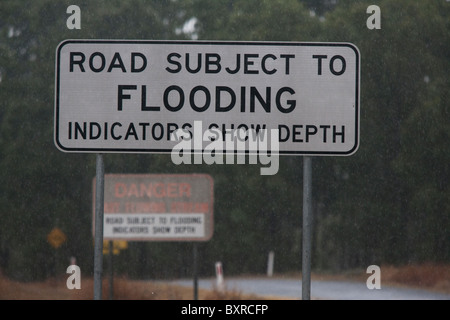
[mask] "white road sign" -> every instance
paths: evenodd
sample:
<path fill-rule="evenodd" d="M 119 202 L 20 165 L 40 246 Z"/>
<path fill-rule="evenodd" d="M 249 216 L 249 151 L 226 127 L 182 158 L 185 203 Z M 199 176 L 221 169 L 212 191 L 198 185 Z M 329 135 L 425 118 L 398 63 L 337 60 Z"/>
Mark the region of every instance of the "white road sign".
<path fill-rule="evenodd" d="M 193 140 L 192 151 L 202 152 L 213 140 L 226 140 L 227 135 L 240 129 L 246 134 L 243 139 L 264 139 L 264 134 L 277 130 L 280 154 L 303 155 L 351 155 L 357 150 L 359 143 L 359 119 L 360 55 L 357 47 L 349 43 L 254 42 L 168 41 L 96 40 L 67 40 L 60 43 L 56 51 L 55 130 L 55 144 L 63 152 L 75 152 L 170 153 L 180 140 L 176 140 L 177 129 L 184 129 Z M 232 148 L 224 144 L 224 151 Z"/>

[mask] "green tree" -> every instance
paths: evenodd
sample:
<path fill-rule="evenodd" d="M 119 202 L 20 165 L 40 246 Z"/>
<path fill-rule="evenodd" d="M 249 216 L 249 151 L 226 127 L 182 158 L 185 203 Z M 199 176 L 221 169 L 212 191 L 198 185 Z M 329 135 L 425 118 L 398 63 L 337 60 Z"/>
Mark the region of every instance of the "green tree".
<path fill-rule="evenodd" d="M 364 26 L 368 15 L 362 15 L 370 2 L 346 2 L 325 16 L 324 27 L 327 41 L 351 41 L 359 47 L 361 54 L 361 143 L 358 152 L 348 160 L 332 159 L 336 174 L 342 177 L 336 184 L 332 184 L 333 195 L 324 196 L 325 209 L 317 228 L 326 228 L 318 233 L 322 235 L 317 244 L 317 255 L 320 246 L 331 247 L 336 254 L 344 256 L 338 266 L 343 267 L 352 267 L 374 263 L 405 263 L 409 261 L 422 261 L 438 259 L 441 255 L 436 248 L 442 248 L 448 235 L 448 229 L 436 230 L 437 224 L 448 225 L 448 206 L 440 200 L 440 207 L 428 208 L 435 213 L 427 217 L 427 228 L 411 216 L 417 209 L 417 197 L 408 191 L 417 189 L 410 179 L 415 176 L 411 168 L 419 169 L 421 161 L 417 159 L 417 151 L 428 148 L 431 137 L 410 124 L 418 125 L 417 113 L 432 101 L 425 103 L 424 96 L 432 96 L 433 104 L 442 94 L 423 81 L 431 77 L 435 84 L 437 79 L 447 79 L 448 59 L 444 53 L 448 48 L 448 6 L 442 2 L 427 3 L 416 1 L 383 1 L 377 4 L 381 7 L 381 30 L 369 30 Z M 448 148 L 435 140 L 442 155 L 432 161 L 442 167 L 446 163 L 444 155 L 448 154 Z M 419 235 L 423 233 L 437 235 L 433 245 Z M 328 227 L 340 236 L 326 240 Z M 427 195 L 421 193 L 423 201 L 435 198 L 428 191 Z M 411 170 L 400 175 L 397 166 Z M 438 113 L 426 115 L 438 122 Z M 438 212 L 445 213 L 438 219 L 432 218 Z M 433 167 L 426 166 L 428 177 Z M 418 252 L 429 252 L 427 258 Z M 337 264 L 330 261 L 328 266 Z M 323 261 L 322 268 L 328 264 Z M 337 194 L 341 200 L 336 201 Z M 328 166 L 328 159 L 324 159 Z M 351 223 L 345 224 L 349 219 Z"/>
<path fill-rule="evenodd" d="M 0 6 L 0 70 L 1 74 L 0 91 L 1 98 L 0 105 L 0 145 L 2 151 L 0 155 L 1 181 L 0 191 L 1 219 L 0 247 L 2 260 L 2 268 L 5 273 L 21 279 L 38 279 L 46 276 L 54 269 L 65 270 L 71 255 L 75 256 L 83 270 L 90 270 L 92 265 L 92 179 L 95 174 L 95 158 L 87 154 L 66 154 L 57 150 L 53 142 L 55 57 L 55 51 L 59 42 L 68 38 L 157 38 L 176 37 L 175 30 L 177 23 L 176 4 L 171 1 L 154 1 L 150 4 L 145 1 L 82 1 L 77 4 L 81 7 L 82 30 L 69 30 L 66 25 L 68 3 L 44 0 L 36 1 L 1 1 Z M 60 227 L 67 236 L 67 241 L 58 251 L 60 256 L 55 267 L 51 258 L 55 251 L 47 242 L 46 237 L 55 225 Z M 132 160 L 136 165 L 140 162 Z"/>

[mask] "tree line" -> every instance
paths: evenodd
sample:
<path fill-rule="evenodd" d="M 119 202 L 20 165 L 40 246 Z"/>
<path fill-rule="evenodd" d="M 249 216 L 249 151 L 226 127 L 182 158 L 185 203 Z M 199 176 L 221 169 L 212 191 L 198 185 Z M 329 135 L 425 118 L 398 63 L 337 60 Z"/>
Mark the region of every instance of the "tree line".
<path fill-rule="evenodd" d="M 93 274 L 92 180 L 95 175 L 95 154 L 64 153 L 56 149 L 53 139 L 54 122 L 55 48 L 64 39 L 101 39 L 283 41 L 351 42 L 359 48 L 361 57 L 360 149 L 350 157 L 313 157 L 313 270 L 339 271 L 366 267 L 373 264 L 446 263 L 450 262 L 450 149 L 448 145 L 450 130 L 449 98 L 450 6 L 446 1 L 380 1 L 381 29 L 367 29 L 367 9 L 372 1 L 339 1 L 333 5 L 330 1 L 270 0 L 106 1 L 78 1 L 81 12 L 81 29 L 69 30 L 66 25 L 68 3 L 47 0 L 18 2 L 6 0 L 0 3 L 0 264 L 2 273 L 21 280 L 41 279 L 65 271 L 73 255 L 84 274 Z M 275 272 L 301 271 L 303 157 L 290 156 L 280 157 L 279 172 L 273 176 L 261 176 L 257 165 L 174 165 L 169 155 L 151 154 L 105 154 L 105 173 L 208 173 L 214 178 L 214 236 L 207 242 L 198 243 L 198 265 L 200 275 L 213 275 L 215 261 L 222 261 L 225 274 L 265 273 L 268 251 L 275 252 Z M 193 268 L 193 244 L 188 242 L 132 242 L 114 258 L 116 272 L 134 277 L 153 278 L 190 276 Z M 66 234 L 66 241 L 57 249 L 48 244 L 47 235 L 56 226 Z M 194 21 L 195 28 L 183 31 L 186 21 Z"/>

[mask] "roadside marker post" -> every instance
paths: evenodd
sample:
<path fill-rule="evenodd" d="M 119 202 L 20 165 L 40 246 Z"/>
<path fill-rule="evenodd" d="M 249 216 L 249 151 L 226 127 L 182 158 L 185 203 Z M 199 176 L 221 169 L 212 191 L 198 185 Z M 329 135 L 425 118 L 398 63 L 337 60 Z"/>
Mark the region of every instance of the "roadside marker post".
<path fill-rule="evenodd" d="M 274 251 L 270 251 L 268 255 L 267 270 L 267 275 L 268 277 L 272 277 L 273 276 L 274 260 Z"/>
<path fill-rule="evenodd" d="M 215 263 L 216 277 L 216 283 L 218 291 L 222 292 L 224 289 L 224 284 L 223 271 L 222 264 L 220 261 Z"/>

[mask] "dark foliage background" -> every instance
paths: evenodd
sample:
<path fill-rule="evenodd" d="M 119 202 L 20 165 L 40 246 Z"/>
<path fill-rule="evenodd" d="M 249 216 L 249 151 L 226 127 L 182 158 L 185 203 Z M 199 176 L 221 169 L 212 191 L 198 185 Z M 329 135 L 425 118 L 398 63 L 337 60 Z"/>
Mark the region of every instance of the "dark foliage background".
<path fill-rule="evenodd" d="M 57 150 L 53 141 L 55 63 L 55 50 L 60 41 L 73 38 L 100 39 L 162 39 L 312 41 L 352 42 L 359 48 L 361 55 L 361 143 L 357 153 L 349 157 L 313 157 L 314 231 L 313 269 L 335 271 L 366 267 L 372 264 L 404 264 L 426 262 L 450 262 L 450 108 L 449 101 L 450 3 L 446 1 L 392 0 L 372 1 L 228 0 L 219 1 L 199 0 L 138 0 L 54 1 L 2 0 L 0 4 L 0 267 L 3 273 L 20 280 L 34 280 L 65 272 L 71 256 L 75 257 L 83 273 L 91 276 L 93 268 L 92 206 L 92 179 L 95 174 L 95 154 L 66 154 Z M 275 272 L 300 271 L 302 239 L 302 157 L 281 157 L 278 175 L 261 176 L 256 165 L 173 165 L 169 155 L 106 154 L 105 160 L 106 173 L 209 173 L 215 181 L 214 234 L 210 241 L 199 244 L 199 273 L 204 276 L 213 274 L 215 261 L 222 261 L 226 274 L 265 273 L 268 251 L 275 251 Z M 192 242 L 131 242 L 114 259 L 116 273 L 143 278 L 184 277 L 192 274 Z M 67 7 L 76 3 L 81 9 L 81 30 L 70 30 L 66 27 Z M 368 30 L 366 8 L 375 2 L 381 9 L 381 30 Z M 54 227 L 58 227 L 67 235 L 67 241 L 57 250 L 48 244 L 47 235 Z M 195 21 L 195 29 L 181 32 L 187 21 Z"/>

